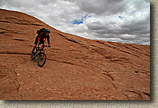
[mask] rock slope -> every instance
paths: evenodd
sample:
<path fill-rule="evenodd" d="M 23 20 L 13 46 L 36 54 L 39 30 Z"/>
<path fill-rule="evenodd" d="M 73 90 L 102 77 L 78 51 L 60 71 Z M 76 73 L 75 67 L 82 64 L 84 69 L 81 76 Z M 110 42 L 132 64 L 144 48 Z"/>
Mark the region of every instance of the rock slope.
<path fill-rule="evenodd" d="M 85 39 L 77 36 L 61 32 L 47 25 L 43 22 L 33 17 L 23 13 L 12 11 L 4 10 L 0 9 L 0 99 L 3 100 L 150 100 L 150 46 L 109 42 L 94 40 Z M 45 52 L 47 55 L 47 59 L 46 64 L 42 68 L 37 66 L 37 59 L 33 60 L 30 59 L 30 53 L 32 49 L 37 30 L 44 27 L 50 29 L 51 33 L 51 48 L 46 48 Z"/>

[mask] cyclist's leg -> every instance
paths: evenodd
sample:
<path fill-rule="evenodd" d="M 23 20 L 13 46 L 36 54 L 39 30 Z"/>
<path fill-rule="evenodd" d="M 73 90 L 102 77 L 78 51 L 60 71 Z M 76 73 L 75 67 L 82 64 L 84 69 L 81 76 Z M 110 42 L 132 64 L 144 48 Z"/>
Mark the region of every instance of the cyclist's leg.
<path fill-rule="evenodd" d="M 42 40 L 40 40 L 39 45 L 40 43 L 42 50 L 44 47 L 44 41 Z"/>
<path fill-rule="evenodd" d="M 32 54 L 33 53 L 37 45 L 35 43 L 34 46 L 32 50 Z"/>
<path fill-rule="evenodd" d="M 38 37 L 36 37 L 34 44 L 34 46 L 32 50 L 33 53 L 37 45 L 38 41 Z"/>

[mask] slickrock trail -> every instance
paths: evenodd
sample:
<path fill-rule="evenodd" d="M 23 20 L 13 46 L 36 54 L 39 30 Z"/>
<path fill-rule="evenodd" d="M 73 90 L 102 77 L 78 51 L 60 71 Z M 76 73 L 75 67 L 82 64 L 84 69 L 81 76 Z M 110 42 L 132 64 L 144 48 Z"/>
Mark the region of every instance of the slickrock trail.
<path fill-rule="evenodd" d="M 150 100 L 150 46 L 109 42 L 85 39 L 77 36 L 61 32 L 47 25 L 41 21 L 33 17 L 23 13 L 13 11 L 9 11 L 0 9 L 0 99 L 3 100 Z M 44 27 L 50 29 L 51 33 L 51 48 L 46 48 L 45 52 L 47 56 L 47 60 L 45 65 L 42 68 L 37 66 L 37 59 L 33 60 L 30 59 L 30 53 L 32 49 L 36 35 L 36 31 Z"/>

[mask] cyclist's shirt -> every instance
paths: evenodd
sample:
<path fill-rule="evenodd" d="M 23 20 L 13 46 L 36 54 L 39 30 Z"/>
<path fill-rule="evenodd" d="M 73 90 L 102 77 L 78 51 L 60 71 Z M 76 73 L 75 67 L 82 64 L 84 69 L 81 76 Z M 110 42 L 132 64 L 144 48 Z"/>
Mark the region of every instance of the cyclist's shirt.
<path fill-rule="evenodd" d="M 37 36 L 34 43 L 35 44 L 37 45 L 38 41 L 39 43 L 40 44 L 44 44 L 44 41 L 47 39 L 49 45 L 50 43 L 49 35 L 46 35 L 43 31 L 41 34 L 37 35 Z"/>

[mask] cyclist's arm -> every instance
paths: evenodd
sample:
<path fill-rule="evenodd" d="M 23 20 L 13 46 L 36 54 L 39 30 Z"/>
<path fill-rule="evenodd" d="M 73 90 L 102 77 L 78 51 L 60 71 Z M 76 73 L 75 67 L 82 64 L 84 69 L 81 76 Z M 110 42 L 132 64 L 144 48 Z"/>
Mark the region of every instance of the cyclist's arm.
<path fill-rule="evenodd" d="M 50 45 L 50 36 L 47 37 L 48 45 Z"/>

